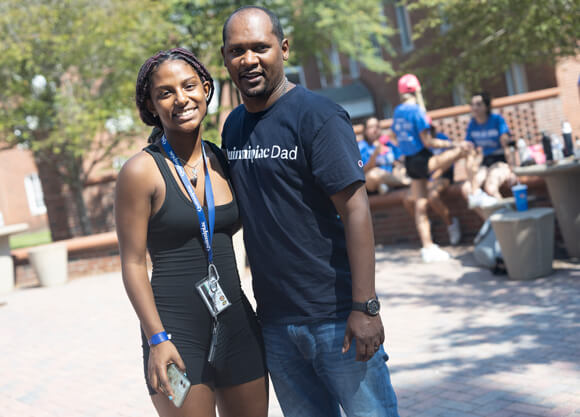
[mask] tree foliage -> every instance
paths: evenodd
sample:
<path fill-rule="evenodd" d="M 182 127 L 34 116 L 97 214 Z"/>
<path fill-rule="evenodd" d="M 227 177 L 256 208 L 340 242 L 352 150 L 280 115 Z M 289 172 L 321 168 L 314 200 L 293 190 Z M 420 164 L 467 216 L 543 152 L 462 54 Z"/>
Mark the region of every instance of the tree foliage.
<path fill-rule="evenodd" d="M 138 69 L 145 58 L 170 42 L 172 30 L 160 17 L 167 13 L 164 3 L 151 0 L 105 0 L 98 2 L 86 0 L 31 0 L 24 2 L 17 0 L 7 0 L 0 3 L 0 32 L 3 36 L 0 57 L 0 140 L 8 145 L 23 144 L 30 148 L 38 162 L 54 167 L 53 174 L 58 176 L 78 194 L 96 163 L 111 155 L 126 133 L 130 132 L 134 125 L 134 87 Z M 76 195 L 77 208 L 84 217 L 82 196 Z"/>
<path fill-rule="evenodd" d="M 415 38 L 424 37 L 432 38 L 427 47 L 418 50 L 406 63 L 406 68 L 416 70 L 430 79 L 432 85 L 440 90 L 451 90 L 453 84 L 462 84 L 469 89 L 478 87 L 482 81 L 502 73 L 513 63 L 554 63 L 558 58 L 575 55 L 579 52 L 580 24 L 580 0 L 415 0 L 402 2 L 408 4 L 409 10 L 416 10 L 421 18 L 413 28 Z"/>
<path fill-rule="evenodd" d="M 390 63 L 377 53 L 378 45 L 392 53 L 388 38 L 393 32 L 386 24 L 386 20 L 381 10 L 381 2 L 372 2 L 364 0 L 258 0 L 252 4 L 268 8 L 278 15 L 288 38 L 291 42 L 291 62 L 301 64 L 311 56 L 319 56 L 323 58 L 333 44 L 341 52 L 356 59 L 371 70 L 379 73 L 392 74 L 393 69 Z M 234 0 L 173 0 L 173 8 L 172 19 L 182 27 L 189 35 L 190 46 L 211 69 L 217 79 L 227 79 L 227 74 L 223 67 L 220 51 L 222 43 L 222 26 L 229 14 L 246 3 Z"/>

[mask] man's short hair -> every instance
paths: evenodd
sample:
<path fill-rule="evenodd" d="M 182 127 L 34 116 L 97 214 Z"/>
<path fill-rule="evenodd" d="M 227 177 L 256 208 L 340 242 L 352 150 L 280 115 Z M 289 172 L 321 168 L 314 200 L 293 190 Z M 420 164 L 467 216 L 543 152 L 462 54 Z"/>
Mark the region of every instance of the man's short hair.
<path fill-rule="evenodd" d="M 274 34 L 277 38 L 280 43 L 283 41 L 284 37 L 282 26 L 278 17 L 275 13 L 266 8 L 259 6 L 251 5 L 247 5 L 239 8 L 232 12 L 226 20 L 223 26 L 222 33 L 222 41 L 225 46 L 226 40 L 226 30 L 229 23 L 233 16 L 242 11 L 252 9 L 259 10 L 265 13 L 269 18 L 271 22 L 272 26 L 272 30 Z"/>

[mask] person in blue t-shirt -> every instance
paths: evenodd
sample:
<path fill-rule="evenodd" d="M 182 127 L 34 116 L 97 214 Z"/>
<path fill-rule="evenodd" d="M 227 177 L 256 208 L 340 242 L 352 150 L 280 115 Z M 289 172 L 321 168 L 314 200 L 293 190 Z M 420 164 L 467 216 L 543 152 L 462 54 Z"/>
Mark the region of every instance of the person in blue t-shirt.
<path fill-rule="evenodd" d="M 405 157 L 405 164 L 408 174 L 411 178 L 411 195 L 415 203 L 415 221 L 422 246 L 421 255 L 424 262 L 433 262 L 449 259 L 449 254 L 433 243 L 427 214 L 428 202 L 428 185 L 429 179 L 433 172 L 440 170 L 444 172 L 452 166 L 454 162 L 466 156 L 472 148 L 472 144 L 465 142 L 457 144 L 432 137 L 424 108 L 420 85 L 418 80 L 413 74 L 407 74 L 399 79 L 398 87 L 402 103 L 394 110 L 392 130 L 396 136 L 401 151 Z M 428 148 L 441 148 L 446 150 L 436 156 Z"/>
<path fill-rule="evenodd" d="M 465 183 L 462 189 L 468 199 L 470 207 L 492 205 L 502 198 L 499 189 L 504 182 L 513 182 L 515 177 L 510 168 L 514 161 L 508 162 L 506 157 L 509 153 L 508 144 L 510 140 L 510 131 L 504 119 L 500 114 L 491 113 L 491 99 L 488 93 L 480 92 L 473 95 L 471 102 L 472 117 L 467 128 L 465 140 L 475 145 L 477 152 L 467 157 L 466 164 L 469 180 Z"/>
<path fill-rule="evenodd" d="M 226 120 L 222 134 L 222 146 L 230 163 L 230 174 L 239 206 L 244 232 L 244 239 L 252 273 L 254 293 L 264 341 L 267 364 L 280 405 L 286 417 L 311 416 L 340 417 L 342 408 L 347 416 L 373 415 L 380 417 L 398 417 L 397 402 L 385 361 L 388 357 L 383 348 L 384 334 L 375 287 L 374 237 L 362 162 L 349 116 L 344 109 L 326 98 L 288 81 L 284 73 L 284 63 L 289 57 L 289 42 L 285 38 L 278 18 L 269 10 L 255 6 L 245 6 L 233 12 L 224 24 L 222 54 L 226 68 L 241 94 L 243 104 L 234 109 Z"/>
<path fill-rule="evenodd" d="M 453 245 L 457 245 L 461 239 L 461 232 L 459 218 L 451 216 L 449 208 L 441 198 L 441 193 L 447 189 L 454 181 L 454 167 L 453 165 L 445 171 L 439 169 L 434 171 L 431 175 L 428 185 L 428 199 L 429 205 L 443 221 L 447 228 L 449 238 L 449 242 Z M 430 132 L 432 137 L 451 142 L 450 138 L 442 132 L 437 131 L 430 117 L 426 116 L 430 127 Z M 410 192 L 403 201 L 404 208 L 414 216 L 414 208 L 415 202 Z M 442 148 L 430 148 L 431 152 L 436 156 L 445 150 Z"/>
<path fill-rule="evenodd" d="M 365 174 L 366 185 L 367 191 L 382 194 L 386 193 L 390 187 L 395 187 L 408 186 L 411 180 L 405 175 L 404 167 L 399 160 L 401 156 L 400 150 L 390 142 L 387 135 L 381 135 L 378 118 L 372 117 L 366 120 L 363 138 L 358 144 Z"/>

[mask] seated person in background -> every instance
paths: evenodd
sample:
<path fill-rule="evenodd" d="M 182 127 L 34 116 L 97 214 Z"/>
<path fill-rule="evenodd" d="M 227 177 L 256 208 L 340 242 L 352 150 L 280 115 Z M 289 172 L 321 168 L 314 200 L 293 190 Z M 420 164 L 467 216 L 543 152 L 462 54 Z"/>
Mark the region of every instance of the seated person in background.
<path fill-rule="evenodd" d="M 372 117 L 365 122 L 364 139 L 358 143 L 365 174 L 366 186 L 368 192 L 378 192 L 380 195 L 386 193 L 390 187 L 395 187 L 406 186 L 410 184 L 410 179 L 406 177 L 403 164 L 398 161 L 401 155 L 399 149 L 389 141 L 387 135 L 381 135 L 378 118 Z"/>
<path fill-rule="evenodd" d="M 473 143 L 477 149 L 466 160 L 468 179 L 462 189 L 464 195 L 468 198 L 469 206 L 474 207 L 492 205 L 502 198 L 499 189 L 504 182 L 515 183 L 516 178 L 507 162 L 506 157 L 509 153 L 508 144 L 510 140 L 510 131 L 502 115 L 491 113 L 491 100 L 489 94 L 484 92 L 474 94 L 471 100 L 472 118 L 467 128 L 466 140 Z M 516 161 L 509 161 L 512 166 Z"/>
<path fill-rule="evenodd" d="M 428 187 L 428 201 L 430 206 L 444 222 L 446 224 L 450 243 L 457 246 L 461 239 L 461 233 L 459 221 L 457 217 L 451 217 L 449 209 L 441 199 L 440 194 L 453 183 L 454 169 L 453 165 L 445 171 L 438 169 L 434 171 L 431 175 Z M 427 120 L 430 126 L 431 136 L 438 139 L 450 141 L 450 138 L 441 132 L 438 132 L 432 123 L 431 118 L 427 115 Z M 415 215 L 414 210 L 415 202 L 410 192 L 403 201 L 404 208 L 413 216 Z M 440 148 L 429 148 L 435 156 L 444 150 Z"/>

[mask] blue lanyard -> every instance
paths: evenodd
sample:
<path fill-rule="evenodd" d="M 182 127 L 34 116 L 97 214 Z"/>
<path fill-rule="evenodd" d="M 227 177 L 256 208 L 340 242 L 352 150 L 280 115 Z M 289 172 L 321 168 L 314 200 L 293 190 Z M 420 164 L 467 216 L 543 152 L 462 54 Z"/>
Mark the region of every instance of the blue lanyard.
<path fill-rule="evenodd" d="M 205 195 L 208 207 L 209 227 L 202 207 L 196 195 L 192 185 L 185 172 L 184 168 L 164 135 L 161 139 L 161 143 L 165 151 L 172 161 L 178 174 L 192 201 L 196 209 L 203 243 L 208 256 L 209 263 L 213 265 L 213 258 L 212 243 L 215 220 L 215 205 L 212 187 L 210 179 L 206 155 L 203 142 L 201 143 L 204 166 L 205 178 Z"/>

